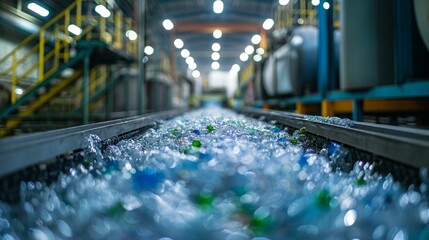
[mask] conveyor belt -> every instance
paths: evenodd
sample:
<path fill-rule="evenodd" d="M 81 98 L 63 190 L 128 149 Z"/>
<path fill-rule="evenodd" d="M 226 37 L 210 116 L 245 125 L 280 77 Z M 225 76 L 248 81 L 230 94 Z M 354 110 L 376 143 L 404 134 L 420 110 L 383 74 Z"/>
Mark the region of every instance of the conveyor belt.
<path fill-rule="evenodd" d="M 0 139 L 0 177 L 24 168 L 55 157 L 64 153 L 85 147 L 84 138 L 91 134 L 96 134 L 103 140 L 118 136 L 150 126 L 153 126 L 154 122 L 170 118 L 183 113 L 187 110 L 182 109 L 153 114 L 110 121 L 74 127 L 58 130 Z"/>
<path fill-rule="evenodd" d="M 251 108 L 245 108 L 237 111 L 244 114 L 257 117 L 263 116 L 269 120 L 275 120 L 282 124 L 297 129 L 305 127 L 308 132 L 330 140 L 336 141 L 399 163 L 414 167 L 429 167 L 429 131 L 365 123 L 354 122 L 354 127 L 345 127 L 307 120 L 304 115 L 277 111 L 269 111 Z M 155 121 L 167 119 L 185 112 L 187 110 L 176 110 L 105 122 L 40 133 L 8 138 L 0 140 L 0 177 L 71 151 L 83 148 L 85 143 L 84 138 L 91 134 L 96 134 L 103 140 L 118 136 L 147 127 L 153 126 Z"/>
<path fill-rule="evenodd" d="M 325 123 L 317 122 L 305 119 L 305 115 L 269 110 L 271 111 L 251 108 L 243 108 L 240 112 L 250 115 L 257 116 L 264 116 L 265 118 L 275 120 L 285 125 L 298 129 L 302 127 L 306 127 L 307 132 L 332 140 L 337 141 L 367 152 L 413 167 L 429 167 L 429 131 L 416 129 L 367 123 L 354 122 L 353 127 L 338 126 Z"/>

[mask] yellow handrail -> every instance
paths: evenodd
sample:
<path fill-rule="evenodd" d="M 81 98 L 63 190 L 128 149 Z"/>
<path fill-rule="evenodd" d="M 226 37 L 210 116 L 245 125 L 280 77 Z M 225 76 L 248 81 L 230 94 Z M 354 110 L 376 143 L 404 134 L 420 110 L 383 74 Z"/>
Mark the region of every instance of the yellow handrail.
<path fill-rule="evenodd" d="M 285 29 L 283 28 L 289 29 L 297 25 L 317 25 L 317 11 L 318 7 L 313 5 L 310 0 L 301 0 L 299 1 L 291 1 L 285 6 L 279 5 L 276 10 L 275 13 L 276 22 L 275 29 Z M 334 15 L 334 25 L 336 26 L 338 25 L 339 3 L 337 0 L 333 1 L 334 7 L 333 5 Z M 296 6 L 299 2 L 299 8 Z"/>
<path fill-rule="evenodd" d="M 70 59 L 70 46 L 72 42 L 75 42 L 85 37 L 87 39 L 98 39 L 104 41 L 109 44 L 113 43 L 114 48 L 122 50 L 135 56 L 135 51 L 136 42 L 131 41 L 125 37 L 125 31 L 133 29 L 132 20 L 124 16 L 120 10 L 115 10 L 107 20 L 99 15 L 93 16 L 88 16 L 82 15 L 83 2 L 97 2 L 93 0 L 77 0 L 41 27 L 39 31 L 27 37 L 10 52 L 0 59 L 0 76 L 11 76 L 11 104 L 15 103 L 19 97 L 15 92 L 15 89 L 22 80 L 28 78 L 37 78 L 38 81 L 22 90 L 25 92 L 36 86 L 40 82 L 51 76 L 59 69 L 60 64 L 67 63 Z M 69 28 L 70 24 L 74 24 L 80 28 L 82 32 L 78 35 L 70 34 Z M 96 26 L 99 26 L 100 34 L 90 34 Z M 102 0 L 97 3 L 106 6 L 106 1 Z M 110 30 L 107 27 L 107 22 L 113 26 Z M 47 42 L 53 42 L 51 50 Z M 96 22 L 95 21 L 99 23 L 95 25 L 86 23 Z M 36 63 L 32 62 L 37 59 Z"/>

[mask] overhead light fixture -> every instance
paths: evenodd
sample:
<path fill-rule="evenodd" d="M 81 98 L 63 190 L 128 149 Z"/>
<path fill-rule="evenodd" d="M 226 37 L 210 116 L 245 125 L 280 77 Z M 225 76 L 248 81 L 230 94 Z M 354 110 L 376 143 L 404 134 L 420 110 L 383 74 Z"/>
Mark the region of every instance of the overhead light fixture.
<path fill-rule="evenodd" d="M 270 18 L 269 18 L 265 20 L 263 24 L 264 25 L 262 25 L 265 30 L 270 30 L 274 25 L 274 20 Z"/>
<path fill-rule="evenodd" d="M 213 43 L 212 46 L 212 50 L 216 52 L 220 51 L 221 47 L 219 43 Z"/>
<path fill-rule="evenodd" d="M 45 17 L 49 15 L 49 11 L 41 6 L 35 3 L 30 3 L 27 5 L 28 9 L 29 9 L 34 12 L 38 14 L 43 17 Z"/>
<path fill-rule="evenodd" d="M 176 39 L 174 42 L 174 46 L 178 49 L 180 49 L 184 47 L 184 42 L 180 39 Z"/>
<path fill-rule="evenodd" d="M 75 35 L 80 35 L 82 33 L 82 29 L 74 24 L 70 24 L 67 29 L 69 29 L 67 30 Z"/>
<path fill-rule="evenodd" d="M 162 24 L 165 29 L 169 31 L 170 29 L 171 31 L 174 27 L 174 26 L 173 22 L 169 19 L 165 19 Z"/>
<path fill-rule="evenodd" d="M 219 62 L 215 62 L 217 61 L 213 62 L 212 62 L 211 67 L 213 70 L 217 70 L 221 67 L 220 66 Z"/>
<path fill-rule="evenodd" d="M 261 41 L 261 36 L 258 34 L 256 34 L 252 36 L 251 40 L 252 44 L 256 44 L 255 45 L 260 43 Z"/>
<path fill-rule="evenodd" d="M 320 0 L 312 0 L 311 3 L 313 6 L 318 6 L 320 4 Z"/>
<path fill-rule="evenodd" d="M 185 49 L 182 49 L 181 54 L 182 57 L 185 58 L 186 58 L 190 56 L 190 54 L 189 50 Z"/>
<path fill-rule="evenodd" d="M 18 95 L 22 95 L 24 91 L 23 90 L 22 88 L 16 87 L 15 89 L 15 93 Z"/>
<path fill-rule="evenodd" d="M 215 0 L 213 4 L 213 9 L 214 13 L 219 14 L 223 12 L 224 5 L 222 1 L 220 0 Z"/>
<path fill-rule="evenodd" d="M 213 31 L 213 37 L 216 39 L 218 39 L 222 37 L 222 31 L 218 29 L 217 29 Z"/>
<path fill-rule="evenodd" d="M 211 56 L 212 60 L 214 61 L 218 61 L 220 59 L 220 55 L 219 52 L 213 52 Z"/>
<path fill-rule="evenodd" d="M 195 70 L 197 68 L 197 64 L 194 62 L 193 62 L 189 64 L 188 67 L 190 70 Z"/>
<path fill-rule="evenodd" d="M 330 4 L 328 2 L 324 2 L 323 4 L 323 8 L 326 10 L 328 10 L 330 8 Z"/>
<path fill-rule="evenodd" d="M 245 53 L 249 55 L 253 54 L 255 49 L 254 48 L 252 45 L 249 45 L 245 47 Z"/>
<path fill-rule="evenodd" d="M 249 57 L 248 54 L 244 53 L 241 53 L 240 56 L 240 60 L 244 62 L 248 60 Z"/>
<path fill-rule="evenodd" d="M 192 63 L 194 63 L 194 58 L 190 56 L 185 59 L 187 60 L 185 60 L 188 65 Z"/>
<path fill-rule="evenodd" d="M 149 56 L 153 54 L 154 52 L 154 48 L 150 46 L 145 46 L 144 51 L 145 54 Z"/>
<path fill-rule="evenodd" d="M 263 48 L 258 48 L 257 50 L 256 48 L 256 53 L 260 55 L 262 55 L 266 52 L 265 51 Z"/>
<path fill-rule="evenodd" d="M 279 0 L 279 4 L 283 6 L 287 5 L 288 4 L 290 0 Z"/>
<path fill-rule="evenodd" d="M 262 56 L 260 55 L 255 55 L 254 54 L 253 59 L 255 62 L 260 62 L 262 60 Z"/>
<path fill-rule="evenodd" d="M 192 76 L 195 78 L 199 78 L 200 76 L 200 72 L 198 70 L 194 70 L 192 73 Z"/>
<path fill-rule="evenodd" d="M 133 41 L 137 39 L 138 36 L 136 32 L 132 30 L 127 30 L 125 35 L 129 38 L 129 40 Z"/>
<path fill-rule="evenodd" d="M 98 14 L 104 18 L 106 18 L 110 17 L 111 13 L 105 6 L 101 5 L 97 5 L 95 8 L 95 10 Z"/>
<path fill-rule="evenodd" d="M 238 64 L 234 64 L 231 68 L 231 72 L 235 72 L 236 73 L 240 71 L 240 66 Z"/>

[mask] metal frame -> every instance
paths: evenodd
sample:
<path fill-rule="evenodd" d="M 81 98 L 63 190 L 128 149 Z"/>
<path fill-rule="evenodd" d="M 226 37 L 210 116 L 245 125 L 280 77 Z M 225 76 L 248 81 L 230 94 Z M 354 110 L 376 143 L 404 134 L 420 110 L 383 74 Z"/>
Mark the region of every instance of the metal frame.
<path fill-rule="evenodd" d="M 429 167 L 429 131 L 375 124 L 354 122 L 354 126 L 350 128 L 323 123 L 311 121 L 304 119 L 305 115 L 276 111 L 270 111 L 252 108 L 245 108 L 240 110 L 242 113 L 260 116 L 265 116 L 266 118 L 275 120 L 283 124 L 298 129 L 305 126 L 307 132 L 360 149 L 412 167 Z"/>
<path fill-rule="evenodd" d="M 0 139 L 0 177 L 32 165 L 37 164 L 73 150 L 84 148 L 85 146 L 84 138 L 92 134 L 96 134 L 103 140 L 111 138 L 149 126 L 152 126 L 154 122 L 163 119 L 167 119 L 183 113 L 187 109 L 181 109 L 158 113 L 104 122 L 52 131 Z"/>

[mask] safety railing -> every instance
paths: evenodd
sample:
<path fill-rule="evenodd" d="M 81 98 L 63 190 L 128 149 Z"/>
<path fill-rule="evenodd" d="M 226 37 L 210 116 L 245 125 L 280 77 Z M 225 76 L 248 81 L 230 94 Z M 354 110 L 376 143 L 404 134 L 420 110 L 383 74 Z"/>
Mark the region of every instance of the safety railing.
<path fill-rule="evenodd" d="M 287 4 L 283 6 L 279 5 L 276 9 L 275 14 L 275 29 L 290 29 L 297 26 L 306 25 L 311 25 L 318 26 L 317 12 L 318 13 L 317 9 L 319 4 L 325 4 L 320 0 L 299 0 L 297 1 L 291 1 Z M 339 0 L 333 0 L 334 6 L 333 5 L 334 12 L 334 26 L 339 27 Z"/>
<path fill-rule="evenodd" d="M 39 83 L 44 81 L 60 69 L 60 65 L 68 62 L 74 55 L 74 45 L 77 41 L 95 39 L 103 41 L 109 44 L 114 48 L 135 56 L 136 50 L 136 42 L 129 39 L 136 39 L 136 33 L 132 31 L 133 27 L 131 18 L 125 17 L 121 10 L 115 10 L 111 12 L 108 8 L 105 0 L 97 1 L 97 5 L 94 0 L 76 0 L 63 11 L 41 27 L 39 31 L 29 36 L 16 46 L 14 50 L 0 59 L 0 77 L 11 78 L 10 88 L 11 90 L 10 101 L 13 105 L 19 97 L 15 91 L 19 85 L 24 94 Z M 103 6 L 108 13 L 108 15 L 101 16 L 93 7 L 99 6 Z M 29 85 L 20 85 L 24 79 L 38 79 Z M 86 12 L 94 14 L 83 14 L 83 10 L 90 10 Z"/>
<path fill-rule="evenodd" d="M 97 92 L 101 89 L 102 89 L 106 88 L 107 84 L 108 74 L 108 69 L 107 65 L 99 65 L 97 66 L 92 68 L 89 75 L 89 97 L 90 99 L 94 97 Z M 81 107 L 83 100 L 83 83 L 82 78 L 74 87 L 71 91 L 73 93 L 69 95 L 74 97 L 74 108 L 76 109 L 80 107 Z"/>

